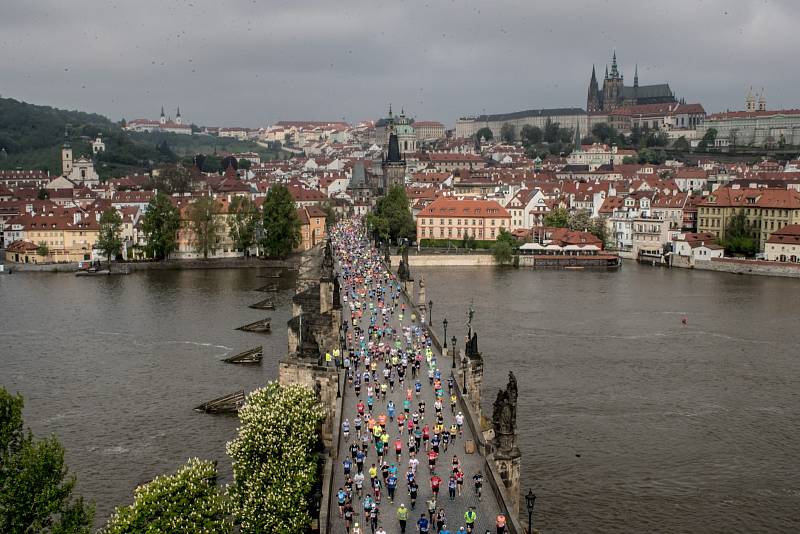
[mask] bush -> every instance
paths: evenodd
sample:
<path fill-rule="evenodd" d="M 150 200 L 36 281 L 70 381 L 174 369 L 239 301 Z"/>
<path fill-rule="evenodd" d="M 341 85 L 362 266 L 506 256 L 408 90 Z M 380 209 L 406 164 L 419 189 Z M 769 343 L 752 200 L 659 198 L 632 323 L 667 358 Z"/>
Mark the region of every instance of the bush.
<path fill-rule="evenodd" d="M 232 525 L 228 519 L 227 506 L 224 496 L 220 493 L 216 484 L 217 472 L 215 462 L 192 458 L 173 475 L 165 475 L 157 477 L 152 481 L 135 489 L 133 503 L 128 506 L 117 508 L 101 534 L 123 534 L 145 532 L 193 532 L 226 533 L 231 531 Z"/>
<path fill-rule="evenodd" d="M 241 424 L 238 437 L 229 443 L 227 449 L 233 463 L 234 483 L 229 489 L 232 509 L 244 532 L 263 532 L 290 534 L 306 531 L 310 525 L 309 496 L 318 478 L 316 449 L 319 441 L 319 426 L 325 417 L 325 412 L 314 393 L 308 388 L 298 385 L 282 386 L 274 382 L 250 394 L 239 414 Z"/>

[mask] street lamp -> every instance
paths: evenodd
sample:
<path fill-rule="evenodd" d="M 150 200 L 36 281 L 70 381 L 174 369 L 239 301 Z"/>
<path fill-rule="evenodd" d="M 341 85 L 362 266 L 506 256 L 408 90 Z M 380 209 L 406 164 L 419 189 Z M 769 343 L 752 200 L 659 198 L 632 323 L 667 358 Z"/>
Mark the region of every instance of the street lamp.
<path fill-rule="evenodd" d="M 465 395 L 467 392 L 466 376 L 467 368 L 467 359 L 466 354 L 462 360 L 462 365 L 463 385 L 463 389 L 462 391 Z"/>
<path fill-rule="evenodd" d="M 529 491 L 525 497 L 527 512 L 528 510 L 528 530 L 529 534 L 532 532 L 532 518 L 536 497 L 531 488 Z"/>
<path fill-rule="evenodd" d="M 430 299 L 428 303 L 429 315 L 429 325 L 432 321 L 432 315 L 433 301 L 431 300 Z"/>
<path fill-rule="evenodd" d="M 452 369 L 456 368 L 455 360 L 457 349 L 456 351 L 456 346 L 457 340 L 456 336 L 452 336 Z"/>
<path fill-rule="evenodd" d="M 447 328 L 448 322 L 446 317 L 445 317 L 442 322 L 444 331 L 444 344 L 443 349 L 447 349 L 447 335 L 446 337 L 447 332 Z"/>

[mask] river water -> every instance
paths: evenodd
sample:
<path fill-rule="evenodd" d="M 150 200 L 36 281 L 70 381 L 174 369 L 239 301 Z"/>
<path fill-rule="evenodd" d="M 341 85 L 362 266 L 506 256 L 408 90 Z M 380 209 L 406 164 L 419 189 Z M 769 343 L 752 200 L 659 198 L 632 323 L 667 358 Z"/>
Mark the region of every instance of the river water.
<path fill-rule="evenodd" d="M 539 271 L 484 268 L 415 269 L 414 276 L 424 275 L 437 329 L 445 312 L 449 321 L 448 336 L 463 336 L 467 307 L 473 298 L 479 346 L 485 358 L 484 411 L 489 414 L 494 396 L 513 368 L 520 384 L 519 419 L 524 491 L 531 487 L 537 495 L 534 525 L 550 532 L 794 532 L 800 523 L 800 476 L 798 472 L 800 354 L 800 281 L 625 265 L 620 272 Z M 276 311 L 255 311 L 246 307 L 266 295 L 252 290 L 273 280 L 258 277 L 259 270 L 229 270 L 144 272 L 120 277 L 79 278 L 62 274 L 18 274 L 0 277 L 0 384 L 26 396 L 25 420 L 37 434 L 56 433 L 65 445 L 67 462 L 78 477 L 78 491 L 97 503 L 97 524 L 101 525 L 116 505 L 130 503 L 133 487 L 163 472 L 173 471 L 192 455 L 219 460 L 223 483 L 230 481 L 230 465 L 223 448 L 238 426 L 235 417 L 198 414 L 191 409 L 204 401 L 243 388 L 248 391 L 277 376 L 277 362 L 286 352 L 285 321 L 289 318 L 291 289 L 278 292 Z M 249 368 L 223 364 L 218 359 L 258 344 L 264 344 L 264 365 Z M 233 328 L 267 315 L 273 318 L 272 335 L 245 334 Z"/>
<path fill-rule="evenodd" d="M 800 461 L 798 457 L 800 430 L 800 280 L 744 276 L 677 269 L 669 270 L 626 263 L 618 273 L 471 268 L 415 269 L 416 279 L 423 275 L 433 307 L 433 324 L 440 333 L 443 314 L 448 316 L 448 337 L 456 334 L 462 347 L 468 303 L 474 300 L 474 324 L 485 363 L 483 412 L 489 415 L 497 388 L 505 385 L 508 370 L 514 370 L 519 382 L 519 433 L 524 493 L 531 487 L 537 496 L 533 525 L 550 532 L 800 532 Z"/>
<path fill-rule="evenodd" d="M 135 486 L 165 472 L 172 472 L 191 456 L 218 460 L 222 482 L 230 482 L 230 463 L 225 453 L 225 443 L 234 436 L 237 424 L 236 416 L 203 414 L 193 411 L 193 406 L 243 388 L 247 391 L 277 377 L 277 361 L 286 355 L 287 340 L 285 324 L 289 317 L 292 290 L 286 289 L 276 294 L 276 311 L 253 310 L 246 307 L 267 296 L 253 289 L 275 281 L 257 277 L 267 271 L 244 269 L 136 272 L 128 276 L 81 278 L 66 274 L 17 274 L 0 277 L 0 384 L 25 396 L 25 420 L 37 435 L 56 433 L 66 448 L 66 461 L 78 478 L 77 490 L 97 504 L 96 526 L 103 524 L 115 506 L 130 503 Z M 242 366 L 220 363 L 221 358 L 260 344 L 265 348 L 262 366 Z M 236 327 L 271 315 L 274 333 L 266 335 L 235 331 Z M 281 280 L 281 287 L 293 287 L 293 279 Z"/>

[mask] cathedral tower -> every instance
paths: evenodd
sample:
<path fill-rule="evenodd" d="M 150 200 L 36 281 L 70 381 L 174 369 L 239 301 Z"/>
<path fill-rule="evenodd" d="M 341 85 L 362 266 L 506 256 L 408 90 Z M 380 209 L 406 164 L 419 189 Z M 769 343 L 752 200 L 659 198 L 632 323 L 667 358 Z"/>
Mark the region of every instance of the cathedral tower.
<path fill-rule="evenodd" d="M 591 113 L 601 111 L 602 109 L 602 103 L 600 100 L 600 93 L 596 76 L 595 67 L 593 64 L 588 90 L 587 101 L 587 112 Z"/>

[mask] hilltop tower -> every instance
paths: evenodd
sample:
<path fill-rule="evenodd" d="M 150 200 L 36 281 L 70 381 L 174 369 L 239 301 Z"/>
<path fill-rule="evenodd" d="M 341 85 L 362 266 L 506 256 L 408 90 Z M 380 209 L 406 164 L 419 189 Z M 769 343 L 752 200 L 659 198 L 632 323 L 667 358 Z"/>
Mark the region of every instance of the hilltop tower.
<path fill-rule="evenodd" d="M 766 111 L 766 98 L 764 88 L 762 88 L 761 93 L 758 100 L 758 111 Z"/>
<path fill-rule="evenodd" d="M 64 138 L 64 142 L 62 146 L 62 176 L 68 176 L 72 173 L 73 165 L 73 154 L 68 138 L 68 133 L 65 128 Z"/>
<path fill-rule="evenodd" d="M 176 124 L 181 125 L 182 123 L 182 119 L 180 111 L 180 107 L 178 105 L 177 110 L 176 118 L 175 120 Z"/>
<path fill-rule="evenodd" d="M 160 118 L 159 121 L 161 125 L 165 125 L 166 123 L 166 118 L 163 106 L 161 108 Z"/>

